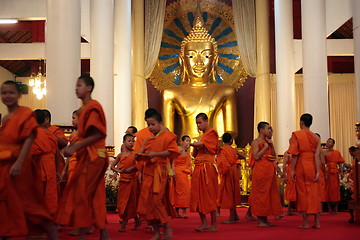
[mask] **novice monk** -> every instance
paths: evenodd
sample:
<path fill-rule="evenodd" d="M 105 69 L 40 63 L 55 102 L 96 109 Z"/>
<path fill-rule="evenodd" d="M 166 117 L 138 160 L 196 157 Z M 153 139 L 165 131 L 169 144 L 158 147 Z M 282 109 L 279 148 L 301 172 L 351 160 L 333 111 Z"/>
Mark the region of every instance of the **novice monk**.
<path fill-rule="evenodd" d="M 215 155 L 217 154 L 218 146 L 218 135 L 216 131 L 209 127 L 208 118 L 205 113 L 199 113 L 196 117 L 196 123 L 199 130 L 203 132 L 203 134 L 198 142 L 190 143 L 194 148 L 194 155 L 195 159 L 194 162 L 195 166 L 191 181 L 191 194 L 190 211 L 194 212 L 198 212 L 201 220 L 201 225 L 194 230 L 198 231 L 204 231 L 213 232 L 217 231 L 216 215 L 218 192 L 218 176 L 215 165 Z M 206 216 L 209 212 L 211 216 L 211 226 L 208 227 Z"/>
<path fill-rule="evenodd" d="M 271 133 L 269 122 L 260 122 L 257 127 L 259 134 L 258 138 L 257 138 L 252 141 L 251 148 L 254 161 L 255 160 L 252 172 L 252 190 L 249 197 L 250 206 L 253 214 L 257 216 L 258 222 L 258 227 L 269 227 L 276 226 L 268 222 L 267 216 L 273 215 L 277 216 L 281 215 L 282 211 L 280 196 L 277 185 L 276 174 L 276 170 L 274 165 L 275 157 L 275 152 L 272 140 L 270 139 Z"/>
<path fill-rule="evenodd" d="M 57 175 L 56 166 L 56 156 L 58 149 L 58 145 L 56 137 L 46 128 L 42 126 L 45 118 L 43 110 L 37 109 L 35 111 L 37 123 L 40 125 L 37 129 L 37 133 L 31 148 L 31 154 L 36 164 L 39 179 L 38 184 L 40 184 L 41 189 L 44 189 L 45 204 L 49 212 L 53 216 L 57 213 L 58 207 Z"/>
<path fill-rule="evenodd" d="M 228 220 L 221 222 L 225 224 L 231 223 L 235 223 L 235 221 L 239 220 L 238 216 L 236 212 L 236 206 L 241 203 L 240 194 L 240 183 L 239 185 L 240 177 L 239 172 L 237 168 L 237 163 L 238 157 L 237 152 L 231 145 L 233 141 L 230 133 L 224 133 L 222 137 L 223 142 L 224 146 L 220 147 L 219 153 L 217 159 L 217 164 L 220 176 L 221 176 L 220 186 L 219 193 L 219 206 L 224 209 L 230 209 L 230 215 Z"/>
<path fill-rule="evenodd" d="M 122 220 L 122 225 L 118 232 L 125 232 L 127 223 L 130 218 L 134 218 L 135 222 L 135 227 L 131 230 L 136 230 L 141 225 L 141 221 L 138 217 L 137 212 L 138 199 L 140 190 L 140 184 L 138 176 L 136 172 L 129 173 L 125 173 L 124 169 L 127 169 L 135 166 L 135 162 L 133 150 L 134 142 L 135 142 L 133 134 L 126 134 L 123 138 L 124 151 L 119 154 L 111 165 L 111 169 L 115 172 L 120 173 L 120 179 L 118 187 L 118 193 L 117 206 L 119 215 Z"/>
<path fill-rule="evenodd" d="M 329 138 L 326 143 L 328 150 L 324 152 L 325 157 L 326 161 L 327 170 L 326 172 L 327 180 L 325 184 L 325 193 L 326 191 L 325 199 L 328 205 L 329 213 L 332 214 L 338 214 L 338 204 L 340 200 L 340 188 L 339 171 L 342 179 L 343 175 L 342 164 L 345 162 L 341 154 L 338 150 L 333 149 L 335 143 L 335 139 Z M 335 204 L 334 211 L 331 205 L 331 202 Z"/>
<path fill-rule="evenodd" d="M 292 179 L 291 177 L 292 165 L 292 155 L 287 152 L 285 152 L 283 156 L 283 171 L 285 175 L 284 178 L 284 182 L 286 185 L 284 196 L 284 200 L 288 201 L 288 209 L 286 213 L 286 215 L 292 216 L 297 214 L 293 213 L 293 209 L 295 209 L 296 201 L 296 192 L 295 183 Z"/>
<path fill-rule="evenodd" d="M 100 229 L 100 239 L 109 239 L 108 233 L 106 229 L 106 214 L 105 181 L 104 177 L 108 164 L 108 159 L 105 147 L 106 127 L 105 115 L 101 106 L 96 100 L 91 99 L 91 93 L 94 87 L 94 80 L 89 76 L 80 76 L 77 81 L 76 88 L 76 95 L 82 100 L 83 106 L 79 109 L 78 130 L 79 142 L 69 146 L 64 149 L 64 155 L 68 157 L 73 155 L 76 152 L 77 163 L 72 177 L 67 184 L 60 202 L 59 211 L 56 220 L 59 224 L 72 226 L 76 228 L 80 228 L 80 239 L 85 239 L 85 233 L 89 227 L 94 226 Z"/>
<path fill-rule="evenodd" d="M 191 172 L 190 168 L 191 162 L 191 157 L 189 149 L 191 140 L 189 136 L 186 135 L 181 138 L 182 143 L 180 149 L 179 147 L 180 155 L 176 158 L 175 158 L 173 163 L 175 172 L 174 189 L 174 204 L 176 209 L 177 217 L 183 218 L 187 218 L 186 209 L 190 207 L 190 188 L 189 175 Z M 182 215 L 179 215 L 179 211 L 180 207 L 182 210 Z"/>
<path fill-rule="evenodd" d="M 140 151 L 144 142 L 144 140 L 148 138 L 153 136 L 148 127 L 146 127 L 135 133 L 136 141 L 134 145 L 134 153 L 136 153 Z M 146 121 L 147 117 L 155 113 L 157 113 L 157 110 L 153 108 L 150 108 L 145 111 L 145 115 L 144 120 Z"/>
<path fill-rule="evenodd" d="M 142 183 L 138 206 L 138 212 L 141 218 L 151 222 L 153 226 L 155 234 L 152 239 L 155 240 L 160 239 L 160 234 L 159 223 L 164 224 L 165 230 L 165 239 L 170 239 L 172 236 L 171 228 L 168 222 L 168 213 L 165 206 L 164 197 L 167 182 L 168 172 L 167 166 L 168 162 L 168 158 L 174 158 L 178 156 L 179 152 L 176 140 L 176 135 L 168 130 L 163 130 L 162 119 L 161 115 L 155 112 L 147 116 L 146 120 L 149 130 L 154 135 L 144 141 L 142 149 L 136 155 L 137 160 L 143 161 L 144 163 L 142 174 Z M 135 167 L 131 167 L 125 172 L 130 172 L 137 168 Z"/>
<path fill-rule="evenodd" d="M 33 111 L 29 108 L 18 105 L 18 101 L 21 95 L 19 85 L 13 81 L 5 81 L 0 88 L 1 99 L 8 109 L 8 114 L 2 119 L 2 123 L 0 129 L 0 211 L 0 239 L 3 240 L 9 237 L 21 236 L 25 236 L 29 234 L 39 234 L 46 230 L 49 239 L 57 239 L 56 227 L 50 223 L 51 217 L 44 204 L 42 193 L 36 184 L 34 184 L 33 161 L 29 152 L 38 126 Z"/>
<path fill-rule="evenodd" d="M 303 114 L 300 119 L 300 126 L 301 130 L 293 132 L 290 141 L 290 145 L 288 151 L 292 156 L 292 178 L 295 182 L 297 197 L 297 209 L 303 217 L 303 225 L 299 226 L 299 228 L 309 229 L 308 218 L 308 214 L 314 215 L 314 223 L 313 228 L 320 228 L 320 223 L 319 214 L 321 210 L 320 197 L 318 182 L 320 171 L 320 157 L 321 145 L 319 137 L 309 130 L 313 119 L 310 114 Z"/>

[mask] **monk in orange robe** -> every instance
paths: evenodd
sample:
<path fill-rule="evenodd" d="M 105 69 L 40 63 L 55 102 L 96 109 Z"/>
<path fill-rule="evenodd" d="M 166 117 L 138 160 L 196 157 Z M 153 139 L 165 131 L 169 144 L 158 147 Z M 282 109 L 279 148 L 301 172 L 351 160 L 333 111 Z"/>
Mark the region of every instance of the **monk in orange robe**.
<path fill-rule="evenodd" d="M 149 129 L 153 136 L 145 140 L 142 148 L 139 153 L 136 154 L 136 159 L 144 162 L 142 174 L 142 182 L 138 206 L 138 212 L 141 218 L 151 222 L 153 226 L 155 234 L 152 239 L 160 239 L 159 223 L 164 224 L 165 230 L 165 239 L 171 238 L 172 234 L 168 219 L 169 214 L 166 208 L 165 193 L 167 185 L 168 171 L 168 158 L 176 158 L 179 154 L 178 147 L 176 141 L 176 135 L 168 130 L 163 130 L 162 121 L 162 116 L 156 112 L 147 116 L 146 120 Z M 136 171 L 136 167 L 128 168 L 126 172 L 130 172 L 135 169 Z"/>
<path fill-rule="evenodd" d="M 267 216 L 273 215 L 277 216 L 281 215 L 282 211 L 280 196 L 277 185 L 275 162 L 275 152 L 271 137 L 271 131 L 269 123 L 265 122 L 260 122 L 257 127 L 259 134 L 258 138 L 254 139 L 251 144 L 252 154 L 255 161 L 252 172 L 252 190 L 249 197 L 249 202 L 253 214 L 257 216 L 258 222 L 258 227 L 270 227 L 275 226 L 268 221 Z"/>
<path fill-rule="evenodd" d="M 106 126 L 105 116 L 101 105 L 95 100 L 91 99 L 91 95 L 94 85 L 93 79 L 89 76 L 80 76 L 77 81 L 76 88 L 76 95 L 83 101 L 83 106 L 79 109 L 78 130 L 79 141 L 75 144 L 68 146 L 63 149 L 64 155 L 68 157 L 73 155 L 76 152 L 77 163 L 72 177 L 67 184 L 60 202 L 58 214 L 56 218 L 56 222 L 63 225 L 69 225 L 80 229 L 80 239 L 84 239 L 87 229 L 93 225 L 100 229 L 100 239 L 109 239 L 108 233 L 106 229 L 106 214 L 105 181 L 104 177 L 108 164 L 108 156 L 105 148 Z"/>
<path fill-rule="evenodd" d="M 338 203 L 340 200 L 340 187 L 339 170 L 341 178 L 343 177 L 342 164 L 345 162 L 341 154 L 338 150 L 333 149 L 335 143 L 335 139 L 329 138 L 326 143 L 328 149 L 324 152 L 326 163 L 327 169 L 326 173 L 327 179 L 325 186 L 325 199 L 327 203 L 330 214 L 338 214 Z M 330 203 L 335 203 L 334 211 Z"/>
<path fill-rule="evenodd" d="M 123 142 L 124 150 L 117 156 L 115 160 L 111 165 L 111 169 L 115 172 L 120 174 L 120 178 L 118 187 L 118 191 L 117 206 L 119 215 L 122 220 L 122 225 L 118 232 L 125 232 L 127 223 L 130 218 L 134 218 L 135 222 L 135 227 L 131 230 L 136 230 L 141 224 L 140 220 L 137 213 L 137 209 L 140 187 L 140 183 L 139 178 L 136 172 L 127 173 L 123 170 L 135 166 L 135 162 L 133 150 L 135 140 L 134 135 L 130 134 L 126 134 L 123 138 Z"/>
<path fill-rule="evenodd" d="M 237 164 L 238 156 L 237 151 L 231 146 L 232 142 L 232 137 L 230 133 L 225 133 L 222 137 L 223 142 L 224 146 L 220 147 L 219 152 L 217 159 L 217 164 L 220 176 L 221 176 L 219 191 L 219 199 L 218 197 L 219 206 L 224 209 L 230 209 L 230 215 L 228 220 L 221 222 L 226 224 L 230 223 L 234 223 L 239 219 L 236 210 L 236 206 L 241 203 L 240 194 L 240 177 L 239 172 L 237 168 Z"/>
<path fill-rule="evenodd" d="M 48 234 L 48 239 L 57 239 L 56 227 L 50 223 L 51 217 L 44 205 L 42 192 L 35 183 L 34 169 L 35 165 L 29 152 L 38 126 L 33 111 L 29 108 L 18 105 L 18 101 L 21 95 L 19 85 L 13 81 L 5 81 L 1 86 L 0 90 L 2 102 L 7 106 L 8 113 L 2 120 L 2 124 L 0 128 L 0 211 L 1 215 L 0 220 L 0 239 L 6 239 L 7 237 L 22 236 L 41 233 L 45 230 Z"/>
<path fill-rule="evenodd" d="M 67 162 L 64 170 L 62 175 L 62 179 L 66 174 L 68 174 L 68 178 L 69 180 L 72 176 L 74 172 L 76 165 L 77 161 L 76 156 L 76 151 L 72 156 L 68 158 L 68 162 Z M 70 145 L 72 145 L 76 144 L 79 140 L 78 131 L 77 132 L 78 124 L 79 111 L 75 110 L 72 115 L 72 123 L 75 128 L 75 130 L 71 133 L 70 138 Z"/>
<path fill-rule="evenodd" d="M 292 179 L 291 177 L 292 165 L 291 166 L 292 155 L 287 152 L 284 153 L 283 162 L 283 172 L 285 173 L 284 182 L 286 185 L 284 196 L 284 199 L 289 202 L 288 207 L 288 211 L 287 209 L 286 215 L 292 216 L 296 215 L 293 211 L 294 208 L 296 203 L 296 194 L 295 183 Z"/>
<path fill-rule="evenodd" d="M 31 148 L 31 153 L 37 165 L 38 174 L 40 178 L 39 182 L 41 189 L 44 189 L 45 204 L 48 209 L 50 214 L 54 216 L 57 212 L 58 208 L 58 197 L 57 184 L 56 161 L 56 155 L 58 147 L 58 143 L 56 138 L 49 130 L 45 128 L 41 125 L 44 121 L 44 114 L 42 110 L 39 109 L 35 111 L 37 123 L 41 126 L 37 129 L 37 133 Z"/>
<path fill-rule="evenodd" d="M 68 142 L 68 138 L 64 135 L 63 131 L 58 127 L 54 125 L 51 125 L 51 114 L 49 110 L 45 109 L 41 110 L 44 112 L 45 116 L 45 120 L 43 124 L 42 125 L 46 128 L 52 133 L 53 133 L 56 138 L 57 138 L 58 144 L 58 149 L 60 150 L 67 146 Z M 58 173 L 61 174 L 64 168 L 65 164 L 65 162 L 62 156 L 61 155 L 59 160 L 58 167 Z"/>
<path fill-rule="evenodd" d="M 181 138 L 182 142 L 181 146 L 179 149 L 180 155 L 174 159 L 173 164 L 175 172 L 174 182 L 173 197 L 174 205 L 176 209 L 177 217 L 183 218 L 187 218 L 186 209 L 190 207 L 190 185 L 189 176 L 191 172 L 190 166 L 191 164 L 191 157 L 189 149 L 191 140 L 189 136 L 186 135 Z M 182 210 L 182 215 L 179 214 L 180 207 Z"/>
<path fill-rule="evenodd" d="M 194 212 L 198 212 L 201 220 L 201 225 L 194 230 L 198 231 L 206 231 L 213 232 L 217 231 L 216 215 L 218 192 L 218 176 L 215 164 L 215 156 L 218 150 L 218 133 L 213 129 L 209 127 L 208 118 L 205 113 L 199 113 L 196 117 L 196 123 L 199 130 L 203 132 L 203 134 L 198 142 L 190 143 L 194 148 L 194 158 L 195 156 L 194 165 L 195 165 L 191 181 L 190 206 L 190 211 Z M 211 226 L 208 227 L 206 216 L 209 212 L 211 216 Z"/>
<path fill-rule="evenodd" d="M 303 224 L 299 228 L 309 228 L 308 219 L 308 214 L 314 215 L 314 223 L 313 228 L 320 228 L 320 223 L 319 214 L 321 210 L 321 203 L 320 205 L 321 198 L 318 183 L 320 172 L 320 157 L 321 145 L 319 137 L 309 130 L 312 123 L 312 116 L 309 114 L 303 114 L 300 119 L 300 126 L 301 130 L 293 132 L 290 141 L 290 145 L 288 151 L 288 153 L 292 154 L 292 177 L 295 182 L 297 197 L 297 208 L 303 217 Z"/>

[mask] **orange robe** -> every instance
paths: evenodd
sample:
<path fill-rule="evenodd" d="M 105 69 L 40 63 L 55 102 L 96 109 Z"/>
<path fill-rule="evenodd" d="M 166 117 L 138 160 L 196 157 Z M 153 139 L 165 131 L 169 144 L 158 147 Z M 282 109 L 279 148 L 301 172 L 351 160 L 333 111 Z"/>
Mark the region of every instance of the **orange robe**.
<path fill-rule="evenodd" d="M 43 192 L 45 199 L 45 204 L 51 215 L 56 215 L 58 208 L 58 198 L 57 183 L 56 162 L 55 157 L 58 147 L 57 138 L 49 131 L 39 127 L 37 130 L 37 134 L 35 138 L 31 147 L 31 153 L 37 165 L 39 180 L 40 187 L 44 190 Z"/>
<path fill-rule="evenodd" d="M 271 148 L 268 148 L 264 153 L 259 160 L 255 160 L 254 165 L 252 172 L 252 189 L 249 198 L 249 204 L 250 204 L 252 213 L 257 216 L 263 216 L 278 215 L 282 214 L 282 209 L 279 191 L 278 192 L 277 180 L 275 172 L 274 161 L 275 159 L 273 155 L 271 155 Z M 263 150 L 265 141 L 262 141 L 259 145 L 259 151 Z"/>
<path fill-rule="evenodd" d="M 197 150 L 197 155 L 194 160 L 195 167 L 193 173 L 191 181 L 190 206 L 190 211 L 195 212 L 206 214 L 217 210 L 218 186 L 218 176 L 217 171 L 215 165 L 215 155 L 217 154 L 218 146 L 218 133 L 214 129 L 210 128 L 203 134 L 200 140 L 204 145 L 204 147 Z"/>
<path fill-rule="evenodd" d="M 188 155 L 183 156 L 179 155 L 178 157 L 174 159 L 174 168 L 175 172 L 174 185 L 174 192 L 173 196 L 174 206 L 177 208 L 189 208 L 190 206 L 190 185 L 189 176 L 191 172 L 190 170 L 191 158 L 190 153 L 186 154 Z"/>
<path fill-rule="evenodd" d="M 104 176 L 108 166 L 108 158 L 105 147 L 106 125 L 105 115 L 101 106 L 96 100 L 90 100 L 82 109 L 79 115 L 78 124 L 78 132 L 79 140 L 86 138 L 90 128 L 96 128 L 99 132 L 103 134 L 102 138 L 93 144 L 81 149 L 76 152 L 77 163 L 71 179 L 69 179 L 60 202 L 58 215 L 55 221 L 62 225 L 69 225 L 78 228 L 85 228 L 94 226 L 100 229 L 104 229 L 106 225 L 106 209 L 105 186 L 105 181 Z"/>
<path fill-rule="evenodd" d="M 319 190 L 319 182 L 312 182 L 315 178 L 316 174 L 315 161 L 315 154 L 318 142 L 313 133 L 306 130 L 294 131 L 290 140 L 290 145 L 288 151 L 290 154 L 298 156 L 296 167 L 295 169 L 296 179 L 297 207 L 298 211 L 302 211 L 308 214 L 318 214 L 321 210 L 321 194 Z"/>
<path fill-rule="evenodd" d="M 343 158 L 338 150 L 333 150 L 331 153 L 325 156 L 327 168 L 327 174 L 328 178 L 325 184 L 325 194 L 326 192 L 325 198 L 326 202 L 339 202 L 340 200 L 340 184 L 339 175 L 338 164 L 343 163 L 345 162 Z"/>
<path fill-rule="evenodd" d="M 319 176 L 319 184 L 318 184 L 320 200 L 322 202 L 326 202 L 325 196 L 326 198 L 325 188 L 326 182 L 324 176 L 324 174 L 321 166 L 321 170 Z"/>
<path fill-rule="evenodd" d="M 76 156 L 76 152 L 70 157 L 69 157 L 68 174 L 68 181 L 71 178 L 75 169 L 77 161 Z M 78 134 L 76 134 L 71 137 L 70 142 L 72 144 L 76 144 L 76 143 L 79 139 Z"/>
<path fill-rule="evenodd" d="M 168 222 L 168 212 L 166 208 L 168 201 L 165 197 L 165 192 L 167 187 L 168 169 L 168 158 L 156 157 L 149 159 L 145 157 L 141 157 L 141 162 L 145 162 L 142 173 L 142 182 L 138 206 L 138 212 L 143 220 L 152 220 L 156 219 L 163 223 Z M 178 147 L 176 141 L 177 138 L 175 134 L 169 131 L 165 130 L 159 133 L 155 136 L 146 140 L 144 143 L 145 148 L 145 152 L 162 152 L 166 150 L 170 151 L 172 153 L 170 157 L 175 158 L 179 153 Z"/>
<path fill-rule="evenodd" d="M 139 175 L 135 172 L 127 174 L 128 173 L 121 173 L 118 188 L 118 194 L 117 205 L 119 216 L 124 220 L 137 217 L 137 206 L 139 196 L 140 184 L 138 176 Z M 132 152 L 127 156 L 121 158 L 118 167 L 120 169 L 126 169 L 135 166 L 134 153 Z"/>
<path fill-rule="evenodd" d="M 67 142 L 68 140 L 68 138 L 66 137 L 61 129 L 62 128 L 60 128 L 56 126 L 52 125 L 48 128 L 49 131 L 60 138 L 62 138 L 66 140 Z M 58 168 L 59 173 L 62 173 L 63 170 L 65 165 L 65 162 L 62 156 L 60 154 L 59 165 L 59 170 Z M 59 150 L 61 150 L 60 148 Z"/>
<path fill-rule="evenodd" d="M 136 153 L 140 151 L 144 142 L 144 140 L 148 138 L 153 136 L 153 135 L 150 131 L 148 127 L 142 129 L 136 133 L 135 134 L 136 138 L 136 142 L 135 142 L 133 150 L 134 150 L 134 153 Z"/>
<path fill-rule="evenodd" d="M 34 182 L 34 169 L 35 165 L 29 152 L 27 157 L 23 163 L 20 175 L 14 178 L 10 177 L 9 171 L 11 167 L 17 159 L 19 153 L 22 147 L 23 142 L 31 133 L 36 134 L 36 130 L 38 126 L 33 112 L 30 108 L 19 106 L 13 114 L 0 128 L 0 236 L 6 237 L 17 236 L 23 236 L 28 234 L 41 233 L 36 231 L 37 229 L 33 228 L 34 224 L 38 224 L 45 221 L 49 221 L 51 217 L 44 205 L 42 192 Z"/>
<path fill-rule="evenodd" d="M 219 207 L 226 209 L 230 209 L 241 203 L 240 194 L 240 175 L 237 166 L 238 157 L 235 149 L 229 145 L 223 145 L 220 149 L 217 159 L 217 164 L 219 172 L 221 177 L 219 189 Z"/>
<path fill-rule="evenodd" d="M 284 199 L 290 202 L 295 202 L 296 200 L 296 192 L 295 183 L 292 179 L 292 158 L 289 158 L 288 162 L 287 163 L 286 170 L 287 182 L 284 195 Z"/>

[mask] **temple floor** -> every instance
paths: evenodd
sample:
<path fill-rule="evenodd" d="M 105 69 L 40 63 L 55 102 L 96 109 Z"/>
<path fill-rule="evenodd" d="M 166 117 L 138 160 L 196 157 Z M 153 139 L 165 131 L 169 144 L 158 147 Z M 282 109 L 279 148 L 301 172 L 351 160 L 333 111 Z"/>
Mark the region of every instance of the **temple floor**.
<path fill-rule="evenodd" d="M 221 215 L 218 219 L 218 232 L 212 233 L 194 231 L 194 228 L 200 226 L 200 220 L 197 213 L 188 213 L 188 219 L 173 219 L 169 221 L 173 231 L 173 239 L 176 240 L 184 239 L 189 240 L 215 240 L 224 239 L 228 240 L 237 239 L 249 240 L 256 239 L 282 239 L 286 240 L 290 239 L 294 240 L 301 239 L 322 239 L 337 240 L 350 239 L 353 237 L 358 238 L 360 233 L 360 224 L 351 224 L 348 222 L 349 216 L 348 212 L 341 212 L 337 215 L 325 215 L 321 216 L 321 229 L 298 229 L 298 226 L 302 224 L 302 220 L 301 216 L 286 216 L 279 220 L 275 220 L 274 217 L 268 217 L 270 222 L 277 225 L 277 227 L 267 228 L 258 228 L 256 222 L 252 222 L 243 218 L 248 208 L 237 208 L 240 219 L 236 224 L 219 224 L 228 218 L 228 210 L 221 210 Z M 150 239 L 153 234 L 145 232 L 145 221 L 140 228 L 136 231 L 129 230 L 135 225 L 132 219 L 127 226 L 127 232 L 123 233 L 117 232 L 120 227 L 118 214 L 113 213 L 108 213 L 108 229 L 111 239 L 131 240 L 136 239 Z M 66 232 L 69 228 L 63 228 L 59 235 L 59 239 L 77 239 L 77 237 L 70 237 Z M 99 239 L 99 231 L 96 229 L 94 234 L 87 235 L 87 239 L 91 240 L 95 239 Z M 309 222 L 312 226 L 313 217 L 311 217 Z M 24 238 L 16 238 L 20 240 Z M 284 207 L 284 212 L 287 210 Z M 210 220 L 208 215 L 208 221 Z"/>

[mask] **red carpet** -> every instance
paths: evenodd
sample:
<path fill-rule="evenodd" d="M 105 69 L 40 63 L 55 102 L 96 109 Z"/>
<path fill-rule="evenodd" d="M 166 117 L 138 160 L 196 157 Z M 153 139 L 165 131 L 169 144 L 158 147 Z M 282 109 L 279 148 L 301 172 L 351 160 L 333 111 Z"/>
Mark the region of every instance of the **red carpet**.
<path fill-rule="evenodd" d="M 220 224 L 220 222 L 226 220 L 228 216 L 228 210 L 221 210 L 221 217 L 218 218 L 218 232 L 213 233 L 201 232 L 197 232 L 192 229 L 200 225 L 200 221 L 198 215 L 194 213 L 190 213 L 188 219 L 171 219 L 170 224 L 173 230 L 173 240 L 218 240 L 223 239 L 227 240 L 238 239 L 248 240 L 257 239 L 269 239 L 286 240 L 290 239 L 292 240 L 305 239 L 309 240 L 314 239 L 339 240 L 352 239 L 359 239 L 360 235 L 360 224 L 348 224 L 349 214 L 344 212 L 334 215 L 329 215 L 321 216 L 321 229 L 299 229 L 296 227 L 302 224 L 302 220 L 301 216 L 286 216 L 279 220 L 275 220 L 270 216 L 269 221 L 278 226 L 271 228 L 256 228 L 256 222 L 251 222 L 243 218 L 247 210 L 246 208 L 238 208 L 237 210 L 241 220 L 234 224 Z M 127 227 L 127 232 L 119 234 L 118 230 L 120 227 L 118 214 L 108 214 L 108 229 L 112 240 L 120 239 L 122 240 L 145 239 L 150 239 L 153 233 L 145 233 L 145 221 L 138 231 L 133 231 L 129 230 L 135 225 L 132 220 Z M 65 233 L 69 229 L 63 229 L 60 234 L 60 239 L 77 239 L 77 237 L 71 237 Z M 97 229 L 94 234 L 87 235 L 87 239 L 91 240 L 100 238 Z M 309 223 L 312 224 L 312 216 Z"/>

